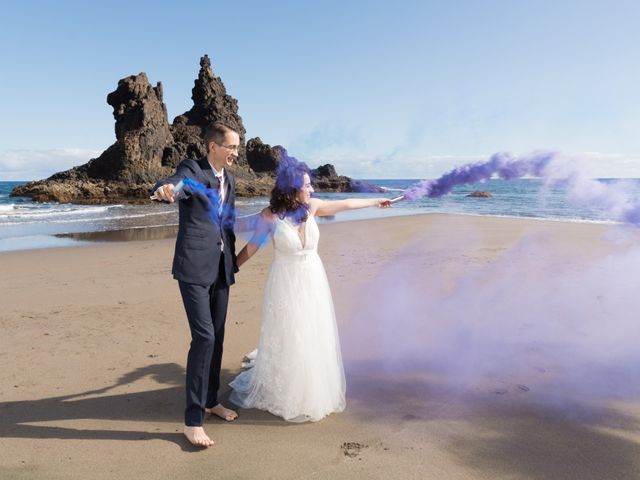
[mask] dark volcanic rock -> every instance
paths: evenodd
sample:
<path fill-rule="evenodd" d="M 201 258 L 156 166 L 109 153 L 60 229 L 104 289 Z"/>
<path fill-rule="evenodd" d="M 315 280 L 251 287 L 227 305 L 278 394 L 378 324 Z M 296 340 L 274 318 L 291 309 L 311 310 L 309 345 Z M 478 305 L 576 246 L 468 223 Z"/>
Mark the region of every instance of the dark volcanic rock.
<path fill-rule="evenodd" d="M 238 101 L 227 94 L 226 89 L 221 79 L 213 74 L 209 57 L 206 55 L 200 59 L 200 69 L 198 77 L 192 90 L 192 98 L 194 105 L 190 110 L 175 118 L 171 129 L 177 144 L 183 144 L 189 146 L 199 147 L 195 155 L 187 150 L 179 158 L 178 162 L 185 158 L 196 158 L 206 155 L 206 147 L 203 140 L 204 130 L 208 124 L 217 121 L 221 121 L 235 129 L 240 134 L 240 150 L 238 154 L 237 166 L 241 168 L 247 168 L 246 152 L 244 147 L 246 131 L 241 118 L 238 114 Z"/>
<path fill-rule="evenodd" d="M 350 191 L 351 180 L 345 176 L 339 176 L 336 171 L 334 166 L 330 164 L 326 164 L 315 168 L 312 172 L 313 182 L 315 187 L 320 190 L 325 190 L 342 192 L 346 192 Z"/>
<path fill-rule="evenodd" d="M 167 117 L 167 111 L 162 99 L 162 86 L 159 82 L 156 87 L 151 87 L 145 73 L 135 76 L 131 76 L 119 81 L 118 88 L 107 96 L 107 102 L 114 108 L 116 143 L 105 151 L 101 156 L 87 164 L 87 173 L 90 178 L 121 181 L 130 184 L 142 184 L 154 181 L 158 174 L 162 173 L 161 166 L 164 150 L 173 143 Z"/>
<path fill-rule="evenodd" d="M 251 185 L 245 185 L 241 182 L 237 182 L 241 189 L 251 188 L 262 193 L 253 193 L 257 195 L 269 195 L 275 183 L 275 176 L 278 164 L 281 158 L 288 155 L 287 149 L 279 145 L 273 146 L 263 143 L 260 137 L 249 139 L 246 147 L 248 163 L 253 172 L 257 174 Z M 347 192 L 382 192 L 382 188 L 360 181 L 356 181 L 348 177 L 338 175 L 334 166 L 330 164 L 325 164 L 311 171 L 313 183 L 316 189 L 320 191 Z"/>
<path fill-rule="evenodd" d="M 107 96 L 107 101 L 114 109 L 116 142 L 96 158 L 83 165 L 55 174 L 48 179 L 32 182 L 14 189 L 11 196 L 28 196 L 37 201 L 55 201 L 65 203 L 103 203 L 129 201 L 147 201 L 150 189 L 158 179 L 169 176 L 182 159 L 203 157 L 206 153 L 203 137 L 204 130 L 211 121 L 222 121 L 239 131 L 241 144 L 237 162 L 232 169 L 236 179 L 237 196 L 269 195 L 274 183 L 275 170 L 279 160 L 287 151 L 281 146 L 269 146 L 256 137 L 245 144 L 245 129 L 238 113 L 238 101 L 228 95 L 220 78 L 214 75 L 207 55 L 200 59 L 200 70 L 192 91 L 193 108 L 176 117 L 171 126 L 168 121 L 161 83 L 151 86 L 145 73 L 120 79 L 116 90 Z M 317 189 L 333 191 L 381 191 L 373 186 L 338 175 L 332 165 L 325 165 L 314 171 Z"/>
<path fill-rule="evenodd" d="M 154 87 L 150 85 L 145 72 L 119 80 L 117 89 L 107 96 L 107 102 L 114 110 L 116 142 L 95 159 L 91 159 L 88 163 L 54 175 L 46 180 L 34 182 L 16 188 L 11 194 L 15 196 L 29 196 L 38 201 L 50 201 L 84 203 L 103 203 L 117 201 L 145 201 L 148 197 L 149 190 L 158 179 L 170 175 L 180 161 L 186 158 L 198 158 L 206 154 L 206 148 L 202 139 L 204 129 L 209 122 L 220 120 L 237 129 L 243 142 L 245 131 L 241 118 L 237 113 L 237 101 L 228 95 L 220 79 L 213 75 L 209 58 L 205 55 L 200 61 L 201 68 L 192 92 L 193 108 L 176 118 L 173 125 L 169 125 L 161 84 Z M 234 170 L 240 182 L 250 182 L 256 177 L 247 165 L 245 150 L 241 148 L 237 165 Z"/>
<path fill-rule="evenodd" d="M 11 195 L 29 196 L 38 201 L 50 201 L 84 203 L 102 203 L 117 200 L 147 197 L 149 188 L 159 177 L 169 171 L 162 168 L 162 160 L 165 149 L 171 145 L 173 141 L 168 122 L 166 108 L 162 100 L 162 87 L 159 82 L 155 88 L 150 85 L 145 72 L 138 75 L 127 77 L 119 81 L 117 89 L 107 96 L 107 102 L 114 108 L 116 142 L 101 154 L 98 158 L 92 159 L 86 164 L 55 174 L 46 180 L 34 182 L 15 188 Z"/>
<path fill-rule="evenodd" d="M 492 196 L 492 194 L 490 192 L 486 191 L 475 191 L 465 196 L 467 197 L 486 198 L 491 198 Z"/>
<path fill-rule="evenodd" d="M 264 144 L 260 138 L 256 137 L 251 139 L 247 142 L 246 149 L 247 160 L 250 168 L 257 173 L 271 173 L 275 172 L 278 162 L 282 155 L 286 150 L 280 146 L 276 146 L 272 147 L 268 144 Z"/>
<path fill-rule="evenodd" d="M 345 176 L 338 175 L 334 166 L 330 164 L 325 164 L 311 171 L 314 179 L 314 183 L 317 189 L 326 191 L 347 192 L 356 192 L 379 193 L 384 191 L 381 188 L 366 182 L 354 180 Z"/>
<path fill-rule="evenodd" d="M 349 192 L 364 193 L 383 193 L 385 190 L 375 185 L 359 180 L 350 179 L 351 183 Z"/>

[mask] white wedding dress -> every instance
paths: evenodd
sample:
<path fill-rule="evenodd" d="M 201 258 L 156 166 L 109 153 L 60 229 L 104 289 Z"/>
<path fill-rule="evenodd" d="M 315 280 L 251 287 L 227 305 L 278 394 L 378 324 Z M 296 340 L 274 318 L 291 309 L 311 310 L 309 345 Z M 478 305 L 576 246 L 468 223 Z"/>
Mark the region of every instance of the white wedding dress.
<path fill-rule="evenodd" d="M 268 411 L 291 422 L 317 421 L 333 412 L 343 411 L 345 407 L 345 379 L 333 304 L 326 273 L 317 252 L 319 229 L 313 216 L 309 216 L 305 226 L 304 245 L 295 225 L 288 219 L 276 219 L 273 240 L 275 254 L 267 277 L 258 350 L 253 367 L 237 376 L 230 384 L 233 389 L 229 400 L 243 408 L 256 408 Z"/>

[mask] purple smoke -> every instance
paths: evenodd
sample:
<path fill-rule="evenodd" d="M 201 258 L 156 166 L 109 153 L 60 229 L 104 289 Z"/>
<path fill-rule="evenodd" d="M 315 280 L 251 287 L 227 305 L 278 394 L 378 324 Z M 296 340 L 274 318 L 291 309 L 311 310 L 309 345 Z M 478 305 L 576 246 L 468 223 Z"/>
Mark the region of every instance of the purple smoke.
<path fill-rule="evenodd" d="M 547 151 L 539 151 L 518 157 L 506 152 L 500 152 L 493 155 L 486 161 L 468 164 L 454 169 L 435 180 L 423 180 L 408 188 L 403 195 L 406 200 L 415 200 L 423 197 L 438 198 L 451 192 L 455 186 L 466 184 L 470 185 L 496 177 L 505 180 L 511 180 L 529 176 L 542 178 L 545 188 L 560 188 L 566 191 L 569 200 L 576 204 L 605 211 L 615 220 L 640 226 L 640 203 L 629 185 L 621 181 L 607 183 L 589 178 L 579 159 L 570 157 L 557 152 Z"/>
<path fill-rule="evenodd" d="M 359 383 L 349 394 L 366 413 L 370 407 L 376 416 L 400 403 L 396 415 L 412 414 L 431 418 L 452 399 L 475 408 L 505 400 L 536 410 L 558 412 L 566 418 L 574 418 L 579 413 L 604 408 L 609 400 L 639 400 L 640 353 L 637 348 L 640 336 L 636 310 L 637 286 L 640 281 L 640 249 L 635 246 L 638 231 L 605 226 L 532 223 L 522 228 L 522 238 L 509 248 L 490 240 L 517 226 L 507 219 L 475 219 L 455 216 L 431 220 L 427 229 L 402 248 L 355 297 L 362 299 L 341 329 L 346 372 Z M 387 387 L 393 392 L 381 406 L 376 396 Z M 433 405 L 435 392 L 445 392 Z M 617 233 L 614 243 L 608 243 L 612 232 Z"/>
<path fill-rule="evenodd" d="M 310 177 L 311 173 L 309 168 L 305 163 L 298 160 L 294 157 L 289 156 L 285 150 L 284 150 L 278 163 L 276 173 L 276 188 L 284 192 L 296 191 L 302 188 L 304 184 L 303 176 L 306 172 Z"/>
<path fill-rule="evenodd" d="M 197 196 L 204 201 L 207 209 L 209 218 L 214 224 L 218 225 L 223 218 L 225 222 L 229 222 L 232 229 L 235 216 L 235 213 L 229 205 L 223 204 L 221 209 L 220 206 L 220 195 L 218 191 L 210 188 L 194 179 L 186 178 L 183 180 L 185 191 L 193 195 Z"/>
<path fill-rule="evenodd" d="M 397 245 L 397 250 L 377 276 L 362 286 L 362 293 L 350 296 L 361 299 L 340 329 L 352 401 L 369 416 L 389 412 L 395 415 L 434 418 L 452 402 L 472 408 L 508 405 L 580 420 L 612 411 L 610 403 L 639 400 L 640 354 L 637 347 L 640 339 L 636 308 L 637 286 L 640 282 L 640 253 L 637 230 L 618 226 L 554 224 L 456 216 L 430 218 L 406 246 Z M 534 175 L 542 180 L 541 200 L 548 188 L 564 191 L 572 203 L 605 211 L 609 218 L 640 226 L 640 205 L 636 184 L 619 181 L 601 181 L 590 178 L 581 159 L 554 152 L 537 152 L 520 157 L 500 152 L 486 161 L 459 167 L 433 181 L 422 181 L 406 190 L 405 198 L 441 197 L 460 184 L 470 184 L 496 177 L 507 180 Z"/>
<path fill-rule="evenodd" d="M 279 192 L 287 195 L 296 194 L 304 185 L 304 174 L 311 176 L 310 169 L 306 164 L 287 154 L 286 150 L 284 150 L 278 163 L 276 180 L 274 192 Z M 297 208 L 291 211 L 284 212 L 284 215 L 292 219 L 297 224 L 304 220 L 308 214 L 308 205 L 302 204 L 298 204 Z"/>
<path fill-rule="evenodd" d="M 549 164 L 557 154 L 553 152 L 547 152 L 535 153 L 519 158 L 505 152 L 500 152 L 491 156 L 488 161 L 469 164 L 454 169 L 436 180 L 424 180 L 406 190 L 403 196 L 408 200 L 414 200 L 421 197 L 438 198 L 451 192 L 455 186 L 463 184 L 472 184 L 489 179 L 496 175 L 500 178 L 506 180 L 521 178 L 528 175 L 539 177 L 543 175 Z"/>
<path fill-rule="evenodd" d="M 295 207 L 291 210 L 277 212 L 281 218 L 289 218 L 293 223 L 298 224 L 305 220 L 308 216 L 309 206 L 298 202 L 291 203 L 291 196 L 297 195 L 298 191 L 304 187 L 304 174 L 311 176 L 310 170 L 306 164 L 287 154 L 286 150 L 281 149 L 280 159 L 277 166 L 275 186 L 272 192 L 272 199 L 275 199 L 277 204 Z M 245 217 L 240 217 L 237 231 L 251 232 L 251 236 L 246 240 L 251 244 L 261 247 L 268 243 L 273 233 L 273 223 L 263 220 L 263 216 L 260 213 Z"/>

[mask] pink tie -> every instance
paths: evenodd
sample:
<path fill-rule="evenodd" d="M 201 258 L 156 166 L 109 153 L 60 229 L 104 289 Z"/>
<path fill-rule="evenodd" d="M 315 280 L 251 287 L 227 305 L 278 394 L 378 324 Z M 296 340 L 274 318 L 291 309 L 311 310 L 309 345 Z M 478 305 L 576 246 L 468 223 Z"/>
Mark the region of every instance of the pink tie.
<path fill-rule="evenodd" d="M 218 216 L 222 216 L 223 207 L 224 193 L 224 183 L 223 185 L 224 179 L 222 172 L 221 174 L 215 176 L 218 180 L 219 184 L 219 197 Z M 221 251 L 224 251 L 224 242 L 221 238 Z"/>
<path fill-rule="evenodd" d="M 223 174 L 216 175 L 217 178 L 219 183 L 219 201 L 218 212 L 220 216 L 222 213 L 223 204 L 224 200 L 224 179 Z"/>

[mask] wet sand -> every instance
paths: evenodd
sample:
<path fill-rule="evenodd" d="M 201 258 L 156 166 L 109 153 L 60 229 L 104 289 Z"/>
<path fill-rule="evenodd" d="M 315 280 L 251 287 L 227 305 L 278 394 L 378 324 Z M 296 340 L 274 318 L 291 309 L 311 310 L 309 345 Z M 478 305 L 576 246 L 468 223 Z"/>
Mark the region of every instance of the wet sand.
<path fill-rule="evenodd" d="M 79 241 L 102 242 L 115 242 L 132 241 L 155 240 L 161 240 L 176 237 L 178 230 L 178 225 L 174 226 L 164 226 L 146 227 L 114 230 L 86 232 L 58 234 L 54 235 L 58 238 L 72 239 Z"/>
<path fill-rule="evenodd" d="M 515 219 L 443 215 L 423 215 L 321 225 L 321 254 L 331 283 L 343 344 L 348 390 L 346 411 L 312 424 L 289 424 L 263 411 L 241 411 L 239 420 L 230 424 L 208 417 L 205 427 L 217 444 L 203 451 L 189 446 L 181 433 L 184 373 L 189 334 L 176 283 L 169 274 L 174 241 L 150 231 L 148 239 L 132 242 L 109 242 L 65 248 L 1 253 L 1 304 L 0 479 L 106 478 L 274 478 L 545 479 L 640 479 L 640 400 L 608 401 L 595 415 L 577 406 L 573 416 L 562 415 L 529 402 L 526 383 L 486 380 L 459 389 L 441 372 L 425 368 L 402 371 L 375 367 L 382 353 L 354 341 L 353 322 L 364 303 L 397 301 L 371 294 L 392 265 L 413 265 L 405 288 L 425 289 L 436 279 L 450 289 L 461 273 L 490 265 L 525 235 L 544 236 L 546 248 L 554 255 L 570 251 L 575 262 L 602 257 L 623 246 L 607 241 L 605 226 Z M 239 372 L 242 356 L 257 346 L 264 279 L 272 252 L 270 245 L 259 252 L 238 275 L 229 310 L 223 365 L 223 385 Z M 377 334 L 363 331 L 363 339 Z"/>

